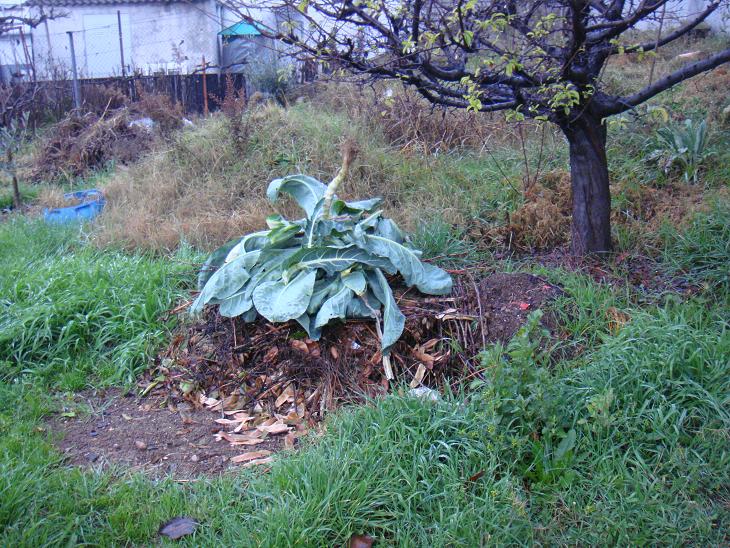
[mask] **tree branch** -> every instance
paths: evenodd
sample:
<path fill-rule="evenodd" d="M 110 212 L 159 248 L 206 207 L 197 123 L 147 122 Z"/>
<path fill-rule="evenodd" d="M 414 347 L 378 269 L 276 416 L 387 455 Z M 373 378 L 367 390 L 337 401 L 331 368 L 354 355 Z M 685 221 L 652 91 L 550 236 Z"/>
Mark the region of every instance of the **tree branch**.
<path fill-rule="evenodd" d="M 725 63 L 730 61 L 730 47 L 706 59 L 694 63 L 688 64 L 674 72 L 657 81 L 653 84 L 630 96 L 614 98 L 602 108 L 601 115 L 605 117 L 627 111 L 635 107 L 662 92 L 681 82 L 699 74 L 713 69 Z"/>
<path fill-rule="evenodd" d="M 663 46 L 681 37 L 689 32 L 702 22 L 719 7 L 720 2 L 718 1 L 710 5 L 693 20 L 672 32 L 665 37 L 657 41 L 624 48 L 624 53 L 632 53 L 640 51 L 650 51 Z M 619 54 L 619 48 L 615 46 L 610 54 Z"/>
<path fill-rule="evenodd" d="M 628 29 L 654 12 L 670 0 L 655 0 L 652 2 L 648 0 L 643 0 L 635 11 L 624 18 L 617 20 L 611 20 L 596 24 L 591 26 L 586 29 L 588 37 L 587 42 L 591 44 L 609 40 L 621 34 Z"/>

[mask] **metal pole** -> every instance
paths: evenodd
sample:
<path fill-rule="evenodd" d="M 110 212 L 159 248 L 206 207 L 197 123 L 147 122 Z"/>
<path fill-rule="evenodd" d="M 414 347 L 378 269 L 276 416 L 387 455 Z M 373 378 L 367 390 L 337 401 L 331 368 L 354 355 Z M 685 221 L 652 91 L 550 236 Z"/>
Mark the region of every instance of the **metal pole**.
<path fill-rule="evenodd" d="M 122 78 L 126 78 L 126 74 L 124 54 L 123 38 L 122 29 L 121 19 L 121 15 L 119 10 L 117 10 L 118 30 L 120 51 L 121 65 Z"/>
<path fill-rule="evenodd" d="M 73 88 L 72 86 L 74 104 L 76 109 L 80 109 L 81 105 L 80 91 L 78 77 L 76 62 L 74 43 L 73 35 L 73 31 L 67 31 L 69 38 L 70 49 L 71 57 L 71 61 L 73 80 Z"/>
<path fill-rule="evenodd" d="M 205 58 L 203 55 L 202 60 L 202 84 L 203 98 L 204 116 L 208 116 L 209 113 L 208 104 L 207 83 L 206 64 Z"/>

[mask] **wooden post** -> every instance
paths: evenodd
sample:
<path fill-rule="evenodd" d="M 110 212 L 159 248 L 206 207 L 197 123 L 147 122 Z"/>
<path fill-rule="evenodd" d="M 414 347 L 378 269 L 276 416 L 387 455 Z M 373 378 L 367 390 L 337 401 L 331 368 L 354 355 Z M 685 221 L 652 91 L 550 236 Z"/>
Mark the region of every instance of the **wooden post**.
<path fill-rule="evenodd" d="M 26 64 L 30 67 L 31 71 L 32 77 L 33 82 L 36 82 L 36 75 L 34 61 L 31 56 L 29 50 L 26 40 L 25 35 L 21 26 L 19 29 L 20 36 L 25 58 L 26 60 Z M 32 40 L 32 34 L 31 37 Z"/>
<path fill-rule="evenodd" d="M 206 61 L 204 55 L 202 58 L 202 81 L 203 103 L 203 108 L 204 116 L 208 116 L 209 112 L 208 105 L 207 82 L 206 67 Z"/>
<path fill-rule="evenodd" d="M 13 152 L 10 144 L 6 152 L 6 157 L 8 165 L 11 171 L 12 182 L 13 198 L 13 204 L 15 209 L 19 210 L 22 204 L 22 199 L 19 187 L 16 170 L 13 164 Z"/>

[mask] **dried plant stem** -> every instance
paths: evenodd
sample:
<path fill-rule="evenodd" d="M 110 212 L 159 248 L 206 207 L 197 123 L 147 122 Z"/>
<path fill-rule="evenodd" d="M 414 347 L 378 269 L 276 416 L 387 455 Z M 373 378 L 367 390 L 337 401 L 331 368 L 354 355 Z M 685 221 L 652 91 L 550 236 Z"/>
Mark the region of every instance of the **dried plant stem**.
<path fill-rule="evenodd" d="M 324 195 L 323 218 L 328 220 L 331 216 L 331 205 L 338 188 L 347 177 L 352 163 L 358 152 L 357 147 L 354 141 L 347 139 L 342 148 L 343 158 L 343 162 L 341 167 L 337 174 L 329 184 Z"/>

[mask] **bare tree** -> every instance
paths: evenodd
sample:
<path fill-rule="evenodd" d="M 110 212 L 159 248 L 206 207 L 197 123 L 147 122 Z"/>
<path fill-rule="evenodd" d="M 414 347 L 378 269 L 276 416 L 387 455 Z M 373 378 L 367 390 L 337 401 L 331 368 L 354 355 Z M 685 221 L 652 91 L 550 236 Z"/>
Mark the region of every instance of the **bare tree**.
<path fill-rule="evenodd" d="M 246 20 L 254 22 L 259 9 L 287 9 L 299 11 L 290 24 L 264 30 L 263 34 L 295 46 L 300 53 L 377 78 L 392 78 L 411 86 L 433 104 L 485 112 L 510 110 L 517 119 L 530 118 L 553 122 L 560 127 L 569 144 L 573 202 L 572 245 L 574 253 L 606 252 L 611 249 L 609 176 L 607 167 L 605 119 L 633 108 L 686 79 L 712 69 L 730 60 L 730 49 L 724 49 L 700 61 L 689 63 L 625 97 L 607 93 L 601 80 L 607 61 L 613 56 L 630 53 L 652 54 L 655 50 L 687 35 L 727 0 L 706 0 L 702 8 L 664 36 L 641 44 L 629 41 L 636 26 L 658 21 L 669 0 L 387 0 L 262 0 L 248 5 L 244 0 L 230 0 Z"/>
<path fill-rule="evenodd" d="M 10 86 L 0 86 L 0 168 L 9 174 L 12 184 L 14 208 L 19 208 L 22 204 L 22 199 L 19 187 L 15 157 L 27 138 L 29 127 L 29 107 L 36 95 L 37 87 L 33 85 L 17 90 Z M 34 15 L 30 15 L 24 12 L 21 6 L 12 6 L 0 12 L 0 36 L 10 33 L 20 31 L 27 27 L 34 28 L 46 21 L 58 16 L 52 10 L 47 13 L 42 11 Z"/>
<path fill-rule="evenodd" d="M 0 14 L 0 36 L 27 27 L 34 28 L 41 24 L 45 21 L 59 16 L 54 14 L 52 9 L 49 13 L 41 12 L 35 15 L 15 14 L 10 13 L 8 14 L 4 13 Z"/>

